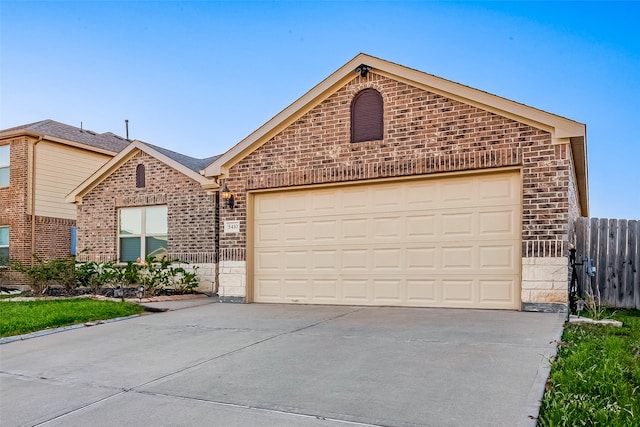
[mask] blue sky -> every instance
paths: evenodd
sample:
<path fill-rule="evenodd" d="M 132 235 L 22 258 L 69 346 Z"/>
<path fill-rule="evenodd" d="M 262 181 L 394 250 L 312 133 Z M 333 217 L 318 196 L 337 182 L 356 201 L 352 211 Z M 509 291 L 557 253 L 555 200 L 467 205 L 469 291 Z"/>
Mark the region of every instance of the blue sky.
<path fill-rule="evenodd" d="M 109 1 L 0 1 L 0 129 L 48 118 L 100 132 L 125 133 L 124 120 L 129 119 L 131 137 L 197 157 L 206 157 L 226 151 L 360 52 L 414 68 L 587 124 L 591 217 L 640 219 L 640 137 L 637 129 L 640 113 L 640 2 L 496 2 L 376 1 L 327 2 Z"/>

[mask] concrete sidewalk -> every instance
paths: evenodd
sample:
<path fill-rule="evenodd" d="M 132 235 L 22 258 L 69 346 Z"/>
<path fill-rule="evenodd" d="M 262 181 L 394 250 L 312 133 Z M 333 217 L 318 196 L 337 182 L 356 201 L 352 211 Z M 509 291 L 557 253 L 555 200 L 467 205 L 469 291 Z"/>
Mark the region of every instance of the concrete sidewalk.
<path fill-rule="evenodd" d="M 316 426 L 361 425 L 407 426 L 498 426 L 533 425 L 539 399 L 544 389 L 549 357 L 555 353 L 555 340 L 560 338 L 564 318 L 557 314 L 500 311 L 247 304 L 198 304 L 185 309 L 182 301 L 155 303 L 174 310 L 88 328 L 79 329 L 0 346 L 0 425 L 107 426 L 132 425 Z"/>

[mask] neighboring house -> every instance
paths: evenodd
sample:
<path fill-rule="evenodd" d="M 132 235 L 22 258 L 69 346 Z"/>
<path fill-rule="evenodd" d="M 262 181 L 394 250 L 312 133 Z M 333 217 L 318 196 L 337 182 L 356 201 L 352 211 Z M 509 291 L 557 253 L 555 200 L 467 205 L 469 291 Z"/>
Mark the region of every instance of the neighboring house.
<path fill-rule="evenodd" d="M 361 53 L 204 169 L 206 176 L 217 179 L 233 206 L 220 202 L 220 232 L 219 293 L 222 299 L 255 302 L 549 310 L 566 310 L 570 225 L 577 216 L 588 216 L 586 128 L 583 124 L 444 79 L 366 55 Z"/>
<path fill-rule="evenodd" d="M 0 131 L 0 255 L 6 265 L 7 258 L 29 265 L 34 261 L 33 254 L 44 260 L 70 256 L 72 251 L 72 230 L 76 222 L 76 208 L 65 201 L 65 196 L 90 175 L 129 144 L 127 140 L 112 133 L 101 134 L 49 120 L 37 122 Z M 21 276 L 16 276 L 12 283 L 22 282 Z"/>
<path fill-rule="evenodd" d="M 78 215 L 77 247 L 79 260 L 100 262 L 113 261 L 124 263 L 129 261 L 140 262 L 149 256 L 182 261 L 198 268 L 200 280 L 200 291 L 215 293 L 217 230 L 217 207 L 216 198 L 218 186 L 213 179 L 204 177 L 199 173 L 216 158 L 196 159 L 139 141 L 134 141 L 68 195 L 67 202 L 76 202 Z"/>

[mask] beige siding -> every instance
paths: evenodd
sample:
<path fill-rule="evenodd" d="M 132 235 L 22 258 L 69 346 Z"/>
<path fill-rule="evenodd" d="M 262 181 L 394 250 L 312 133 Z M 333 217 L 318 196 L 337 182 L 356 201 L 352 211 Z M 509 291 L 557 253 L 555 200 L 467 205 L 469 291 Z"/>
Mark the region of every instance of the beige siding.
<path fill-rule="evenodd" d="M 255 197 L 254 224 L 254 300 L 258 302 L 489 308 L 518 309 L 520 292 L 520 178 L 517 172 L 351 186 L 299 191 L 263 193 Z"/>
<path fill-rule="evenodd" d="M 76 219 L 76 204 L 65 202 L 65 196 L 109 160 L 110 156 L 87 151 L 76 148 L 43 141 L 36 146 L 36 174 L 37 178 L 36 185 L 36 215 L 42 216 L 72 219 Z"/>

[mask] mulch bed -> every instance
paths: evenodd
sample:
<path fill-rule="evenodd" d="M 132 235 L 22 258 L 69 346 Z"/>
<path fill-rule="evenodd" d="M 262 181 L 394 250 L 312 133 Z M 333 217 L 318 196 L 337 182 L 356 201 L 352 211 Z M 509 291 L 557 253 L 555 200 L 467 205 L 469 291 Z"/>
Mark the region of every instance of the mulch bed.
<path fill-rule="evenodd" d="M 110 298 L 115 298 L 113 297 L 129 299 L 138 298 L 138 287 L 124 287 L 117 290 L 122 291 L 122 295 L 116 295 L 116 289 L 111 287 L 102 288 L 80 287 L 69 289 L 58 286 L 46 287 L 42 294 L 36 294 L 31 291 L 30 295 L 24 293 L 23 296 L 36 296 L 59 297 L 77 297 L 95 295 Z M 194 294 L 172 289 L 161 289 L 156 292 L 155 296 L 172 296 L 190 294 Z M 148 297 L 149 295 L 145 293 L 144 297 Z M 5 288 L 1 288 L 0 291 L 5 290 Z"/>

